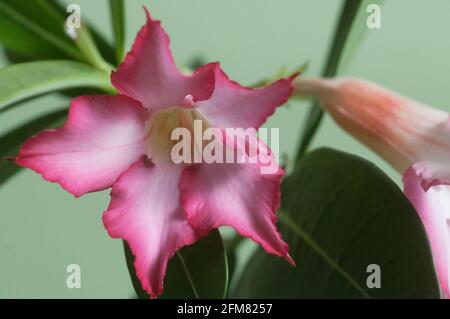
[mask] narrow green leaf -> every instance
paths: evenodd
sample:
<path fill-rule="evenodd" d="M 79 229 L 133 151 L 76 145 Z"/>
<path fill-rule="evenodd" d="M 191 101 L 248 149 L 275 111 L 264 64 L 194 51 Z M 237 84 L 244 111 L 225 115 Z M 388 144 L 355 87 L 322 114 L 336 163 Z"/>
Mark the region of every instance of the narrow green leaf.
<path fill-rule="evenodd" d="M 367 18 L 369 14 L 366 9 L 370 5 L 375 4 L 381 7 L 385 0 L 361 0 L 360 8 L 353 22 L 345 44 L 341 56 L 337 69 L 336 74 L 341 74 L 346 71 L 354 57 L 358 49 L 362 44 L 366 34 L 370 30 L 367 26 Z M 373 32 L 377 32 L 375 29 Z"/>
<path fill-rule="evenodd" d="M 301 134 L 300 140 L 295 157 L 295 162 L 296 164 L 301 160 L 308 148 L 320 124 L 323 117 L 324 113 L 323 109 L 322 109 L 318 100 L 314 99 L 309 109 L 306 119 L 303 124 L 303 128 Z"/>
<path fill-rule="evenodd" d="M 292 267 L 285 261 L 259 250 L 251 258 L 238 283 L 234 296 L 245 298 L 440 298 L 440 291 L 426 234 L 419 217 L 413 207 L 395 183 L 373 164 L 359 157 L 329 149 L 320 149 L 305 156 L 291 176 L 287 177 L 282 185 L 282 212 L 278 212 L 282 234 L 290 248 L 290 252 L 298 267 Z M 373 271 L 368 272 L 368 266 L 374 264 L 380 267 L 380 288 L 370 288 L 367 284 L 368 277 Z"/>
<path fill-rule="evenodd" d="M 125 9 L 123 0 L 110 0 L 111 19 L 115 38 L 116 58 L 118 64 L 123 60 L 125 45 Z"/>
<path fill-rule="evenodd" d="M 233 280 L 233 278 L 235 275 L 236 267 L 238 263 L 238 252 L 237 250 L 239 246 L 246 238 L 238 234 L 236 234 L 231 238 L 229 239 L 224 241 L 224 243 L 227 255 L 228 271 L 229 281 Z"/>
<path fill-rule="evenodd" d="M 22 62 L 39 59 L 71 59 L 86 62 L 102 69 L 109 67 L 103 60 L 103 56 L 111 63 L 115 62 L 114 51 L 109 43 L 84 20 L 81 28 L 77 30 L 77 38 L 73 39 L 67 35 L 65 23 L 69 14 L 61 4 L 53 0 L 0 0 L 0 30 L 4 30 L 0 35 L 0 41 L 7 50 L 8 57 L 14 58 L 13 62 Z"/>
<path fill-rule="evenodd" d="M 103 58 L 91 34 L 88 24 L 83 22 L 79 28 L 75 30 L 76 34 L 75 38 L 71 40 L 78 48 L 84 57 L 86 62 L 100 69 L 105 70 L 112 69 Z M 67 13 L 65 13 L 63 7 L 56 2 L 40 0 L 36 2 L 37 8 L 41 13 L 45 14 L 54 21 L 55 24 L 61 27 L 65 28 L 66 18 Z"/>
<path fill-rule="evenodd" d="M 14 163 L 3 160 L 0 160 L 0 187 L 17 173 L 18 173 L 22 168 Z"/>
<path fill-rule="evenodd" d="M 37 0 L 33 1 L 23 0 L 0 0 L 0 30 L 0 41 L 5 47 L 28 57 L 49 58 L 69 58 L 77 60 L 82 60 L 80 52 L 72 41 L 64 32 L 64 24 L 55 20 L 54 16 L 49 15 L 46 11 L 37 9 L 42 3 L 45 7 L 45 0 Z"/>
<path fill-rule="evenodd" d="M 342 59 L 347 65 L 349 60 L 353 55 L 363 38 L 364 32 L 367 28 L 365 20 L 366 14 L 366 8 L 369 2 L 381 4 L 382 1 L 378 0 L 371 1 L 365 0 L 346 0 L 342 8 L 340 16 L 328 56 L 327 61 L 322 72 L 322 76 L 327 77 L 334 77 L 338 72 L 344 68 L 340 66 Z M 322 119 L 324 111 L 320 106 L 318 101 L 314 101 L 306 118 L 302 132 L 296 156 L 296 162 L 299 161 L 306 151 Z"/>
<path fill-rule="evenodd" d="M 166 277 L 164 283 L 164 294 L 160 297 L 169 299 L 176 298 L 188 299 L 207 298 L 223 298 L 226 296 L 228 284 L 228 271 L 226 254 L 223 242 L 219 231 L 216 230 L 211 232 L 208 236 L 202 239 L 193 245 L 184 247 L 169 261 Z M 134 258 L 127 246 L 125 250 L 128 268 L 136 293 L 139 298 L 148 298 L 147 294 L 142 288 L 134 270 L 133 262 Z"/>
<path fill-rule="evenodd" d="M 110 43 L 107 42 L 101 34 L 97 32 L 95 28 L 87 21 L 82 19 L 82 24 L 81 28 L 77 30 L 79 38 L 75 40 L 76 44 L 85 55 L 90 63 L 103 69 L 109 65 L 103 60 L 103 56 L 110 63 L 114 63 L 114 51 Z M 41 0 L 36 2 L 42 10 L 46 12 L 53 17 L 58 26 L 65 25 L 69 13 L 67 13 L 65 8 L 59 3 L 52 0 Z"/>
<path fill-rule="evenodd" d="M 111 85 L 108 73 L 96 70 L 82 63 L 69 61 L 38 61 L 12 65 L 0 70 L 0 112 L 4 110 L 9 106 L 22 100 L 43 94 L 65 89 L 85 87 L 91 87 L 101 89 L 112 94 L 115 91 Z"/>
<path fill-rule="evenodd" d="M 83 25 L 78 29 L 76 29 L 77 35 L 74 41 L 79 49 L 83 54 L 87 62 L 91 65 L 101 70 L 110 71 L 113 67 L 106 62 L 103 58 L 87 26 L 88 25 Z"/>
<path fill-rule="evenodd" d="M 47 128 L 55 127 L 60 125 L 67 114 L 67 109 L 54 111 L 32 120 L 14 129 L 0 137 L 0 186 L 17 173 L 22 168 L 4 158 L 16 156 L 21 144 L 28 138 Z"/>

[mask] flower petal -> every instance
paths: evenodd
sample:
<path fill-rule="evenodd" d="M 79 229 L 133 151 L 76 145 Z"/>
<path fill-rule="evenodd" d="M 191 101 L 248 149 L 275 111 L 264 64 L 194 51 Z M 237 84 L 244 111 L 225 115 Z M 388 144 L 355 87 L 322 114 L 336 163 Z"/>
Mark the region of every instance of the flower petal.
<path fill-rule="evenodd" d="M 280 200 L 280 181 L 285 172 L 274 162 L 270 163 L 276 167 L 270 172 L 264 171 L 262 162 L 250 163 L 247 158 L 246 163 L 219 163 L 192 165 L 184 170 L 180 181 L 181 201 L 188 218 L 196 231 L 204 235 L 221 226 L 230 226 L 243 236 L 249 237 L 259 244 L 268 252 L 284 258 L 292 264 L 295 264 L 288 253 L 288 246 L 281 238 L 276 226 L 277 217 L 274 212 L 279 208 Z"/>
<path fill-rule="evenodd" d="M 71 104 L 67 122 L 62 128 L 44 131 L 38 135 L 27 140 L 21 148 L 16 160 L 19 165 L 27 167 L 41 174 L 46 180 L 58 183 L 65 189 L 77 197 L 86 193 L 105 189 L 111 186 L 120 174 L 141 157 L 145 149 L 145 109 L 137 102 L 125 96 L 85 96 L 74 99 Z"/>
<path fill-rule="evenodd" d="M 291 95 L 293 91 L 292 80 L 298 75 L 296 74 L 289 78 L 282 79 L 268 86 L 261 88 L 254 88 L 244 87 L 235 82 L 230 80 L 217 64 L 215 71 L 215 86 L 214 91 L 210 99 L 197 103 L 197 109 L 209 123 L 216 127 L 223 128 L 253 128 L 258 129 L 275 110 L 279 106 L 285 103 Z"/>
<path fill-rule="evenodd" d="M 122 175 L 113 186 L 111 195 L 112 199 L 108 209 L 103 216 L 104 224 L 110 235 L 115 238 L 120 237 L 127 241 L 135 258 L 135 265 L 136 273 L 143 287 L 154 298 L 163 292 L 163 280 L 165 276 L 168 261 L 180 247 L 194 243 L 198 239 L 188 222 L 179 203 L 179 192 L 177 186 L 182 169 L 181 165 L 156 165 L 146 158 L 143 158 Z"/>
<path fill-rule="evenodd" d="M 429 238 L 432 250 L 433 257 L 439 280 L 442 292 L 445 298 L 450 298 L 450 293 L 449 289 L 450 283 L 450 186 L 434 186 L 425 191 L 421 186 L 421 180 L 417 175 L 413 168 L 409 168 L 405 173 L 403 177 L 404 189 L 406 195 L 414 206 L 420 217 L 423 223 Z"/>
<path fill-rule="evenodd" d="M 181 74 L 174 62 L 169 46 L 169 38 L 162 27 L 160 21 L 153 20 L 146 8 L 147 23 L 139 32 L 131 50 L 127 55 L 123 63 L 119 66 L 117 71 L 112 73 L 111 77 L 113 85 L 123 94 L 127 95 L 141 102 L 147 108 L 159 109 L 165 107 L 182 106 L 191 101 L 203 100 L 209 98 L 214 88 L 214 80 L 213 65 L 207 65 L 199 69 L 191 76 Z M 190 101 L 185 101 L 188 96 Z"/>

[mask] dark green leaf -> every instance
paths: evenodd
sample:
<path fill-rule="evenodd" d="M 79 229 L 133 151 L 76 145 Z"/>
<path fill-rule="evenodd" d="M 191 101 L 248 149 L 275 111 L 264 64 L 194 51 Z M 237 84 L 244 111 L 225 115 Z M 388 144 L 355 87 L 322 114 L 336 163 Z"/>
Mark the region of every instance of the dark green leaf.
<path fill-rule="evenodd" d="M 14 129 L 2 136 L 0 136 L 0 186 L 21 169 L 21 167 L 5 159 L 5 158 L 14 156 L 18 153 L 20 145 L 29 137 L 34 135 L 46 128 L 58 126 L 66 116 L 67 110 L 60 110 L 49 113 L 32 120 Z"/>
<path fill-rule="evenodd" d="M 78 29 L 79 37 L 75 41 L 66 34 L 65 27 L 66 20 L 69 15 L 63 6 L 53 0 L 0 0 L 0 31 L 0 41 L 7 50 L 8 57 L 13 57 L 15 62 L 22 62 L 39 59 L 72 59 L 90 63 L 97 66 L 105 67 L 102 56 L 110 63 L 114 63 L 115 59 L 112 47 L 94 28 L 83 20 L 82 28 Z M 101 53 L 97 52 L 97 46 Z"/>
<path fill-rule="evenodd" d="M 0 112 L 10 105 L 29 98 L 43 94 L 60 90 L 73 88 L 88 87 L 98 88 L 113 94 L 114 90 L 111 85 L 108 73 L 96 70 L 82 63 L 70 61 L 38 61 L 12 65 L 0 70 Z"/>
<path fill-rule="evenodd" d="M 226 254 L 220 233 L 216 229 L 206 237 L 202 239 L 193 245 L 184 247 L 169 261 L 167 273 L 164 283 L 164 292 L 161 298 L 181 298 L 185 299 L 204 298 L 224 298 L 227 292 L 228 278 L 228 272 Z M 134 259 L 127 247 L 125 248 L 128 268 L 137 295 L 141 298 L 148 298 L 147 294 L 142 288 L 135 274 L 133 264 Z"/>
<path fill-rule="evenodd" d="M 0 160 L 0 187 L 17 173 L 22 169 L 21 167 L 12 162 L 11 162 L 4 160 Z"/>
<path fill-rule="evenodd" d="M 55 15 L 53 9 L 56 7 L 54 1 L 40 0 L 0 0 L 0 36 L 0 41 L 5 47 L 26 57 L 36 59 L 61 59 L 66 58 L 82 60 L 81 52 L 76 48 L 75 43 L 65 34 L 64 27 L 64 17 L 61 15 Z"/>
<path fill-rule="evenodd" d="M 116 56 L 117 63 L 120 63 L 122 60 L 124 55 L 125 37 L 125 15 L 124 0 L 110 0 L 111 19 L 115 38 Z"/>
<path fill-rule="evenodd" d="M 123 241 L 124 249 L 125 256 L 128 270 L 129 272 L 133 287 L 135 291 L 136 295 L 139 299 L 147 299 L 150 297 L 147 293 L 143 288 L 135 272 L 134 263 L 134 257 L 129 246 L 128 245 L 125 241 Z"/>
<path fill-rule="evenodd" d="M 282 187 L 282 211 L 279 215 L 283 237 L 290 246 L 290 253 L 298 265 L 294 269 L 287 262 L 258 250 L 252 258 L 244 271 L 236 290 L 236 297 L 274 298 L 440 298 L 440 292 L 425 231 L 415 210 L 394 182 L 372 164 L 358 157 L 329 149 L 322 149 L 305 156 L 293 174 L 284 181 Z M 368 277 L 367 266 L 375 263 L 381 267 L 381 288 L 369 289 L 366 283 Z"/>
<path fill-rule="evenodd" d="M 229 281 L 233 280 L 233 276 L 235 275 L 236 267 L 238 263 L 238 254 L 237 250 L 239 246 L 245 238 L 245 237 L 238 235 L 240 234 L 235 234 L 233 237 L 225 241 L 224 242 L 225 247 L 227 255 L 228 271 Z"/>
<path fill-rule="evenodd" d="M 109 64 L 114 64 L 115 60 L 114 50 L 112 46 L 86 19 L 82 20 L 82 29 L 77 31 L 81 32 L 85 39 L 87 38 L 89 43 L 91 41 L 91 46 L 95 46 L 95 48 L 90 48 L 93 50 L 97 50 L 97 46 L 100 52 L 95 52 L 94 54 L 99 56 L 95 58 L 101 60 L 103 56 Z M 47 11 L 51 12 L 55 17 L 59 17 L 59 21 L 58 24 L 64 23 L 67 18 L 69 13 L 67 13 L 65 8 L 59 3 L 53 0 L 49 1 L 45 1 L 46 7 L 48 8 Z"/>

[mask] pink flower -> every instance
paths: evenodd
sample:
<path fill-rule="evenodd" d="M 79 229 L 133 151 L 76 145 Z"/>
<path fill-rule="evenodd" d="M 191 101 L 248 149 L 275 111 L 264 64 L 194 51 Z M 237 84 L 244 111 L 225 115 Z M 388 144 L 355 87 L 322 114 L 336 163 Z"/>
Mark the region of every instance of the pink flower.
<path fill-rule="evenodd" d="M 126 239 L 135 257 L 136 273 L 146 291 L 153 297 L 161 294 L 168 261 L 180 247 L 192 244 L 215 228 L 228 224 L 243 236 L 250 237 L 268 252 L 294 263 L 288 253 L 288 247 L 277 230 L 275 212 L 280 204 L 280 180 L 284 172 L 278 165 L 274 174 L 260 174 L 261 162 L 247 163 L 175 164 L 171 159 L 171 131 L 178 126 L 192 130 L 193 119 L 200 119 L 205 126 L 223 130 L 228 127 L 259 128 L 273 112 L 289 98 L 293 91 L 292 78 L 280 80 L 264 88 L 254 89 L 243 87 L 228 78 L 217 63 L 206 64 L 191 75 L 183 75 L 176 67 L 169 48 L 169 39 L 158 21 L 153 20 L 147 11 L 147 23 L 140 31 L 131 50 L 125 60 L 111 76 L 112 82 L 120 93 L 115 96 L 81 96 L 72 101 L 67 122 L 62 128 L 45 131 L 25 142 L 16 159 L 17 163 L 41 174 L 45 180 L 57 183 L 77 197 L 87 193 L 112 188 L 110 205 L 103 216 L 104 225 L 112 237 Z M 236 144 L 227 147 L 240 147 Z"/>
<path fill-rule="evenodd" d="M 374 84 L 360 80 L 346 79 L 299 79 L 295 85 L 298 93 L 318 96 L 326 109 L 341 127 L 379 154 L 403 175 L 404 192 L 416 209 L 421 218 L 427 232 L 431 244 L 434 261 L 443 295 L 449 298 L 450 262 L 450 185 L 450 159 L 450 128 L 449 117 L 447 113 L 404 97 Z"/>

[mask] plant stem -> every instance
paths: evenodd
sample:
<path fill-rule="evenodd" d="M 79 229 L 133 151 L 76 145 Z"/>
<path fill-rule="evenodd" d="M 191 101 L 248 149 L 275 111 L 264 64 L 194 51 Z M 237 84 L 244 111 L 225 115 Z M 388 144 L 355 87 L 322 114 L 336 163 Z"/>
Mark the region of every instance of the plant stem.
<path fill-rule="evenodd" d="M 335 77 L 344 48 L 355 17 L 361 4 L 361 0 L 346 0 L 341 10 L 339 21 L 337 27 L 332 44 L 329 51 L 327 61 L 323 70 L 322 75 L 324 77 Z M 316 99 L 311 107 L 302 132 L 300 141 L 295 159 L 295 163 L 298 163 L 306 151 L 322 120 L 324 111 L 320 106 L 318 101 Z"/>
<path fill-rule="evenodd" d="M 77 46 L 84 56 L 87 61 L 93 66 L 100 70 L 104 71 L 109 72 L 114 68 L 110 65 L 104 60 L 91 36 L 89 31 L 86 26 L 83 26 L 79 29 L 77 29 L 77 37 L 75 41 Z"/>

